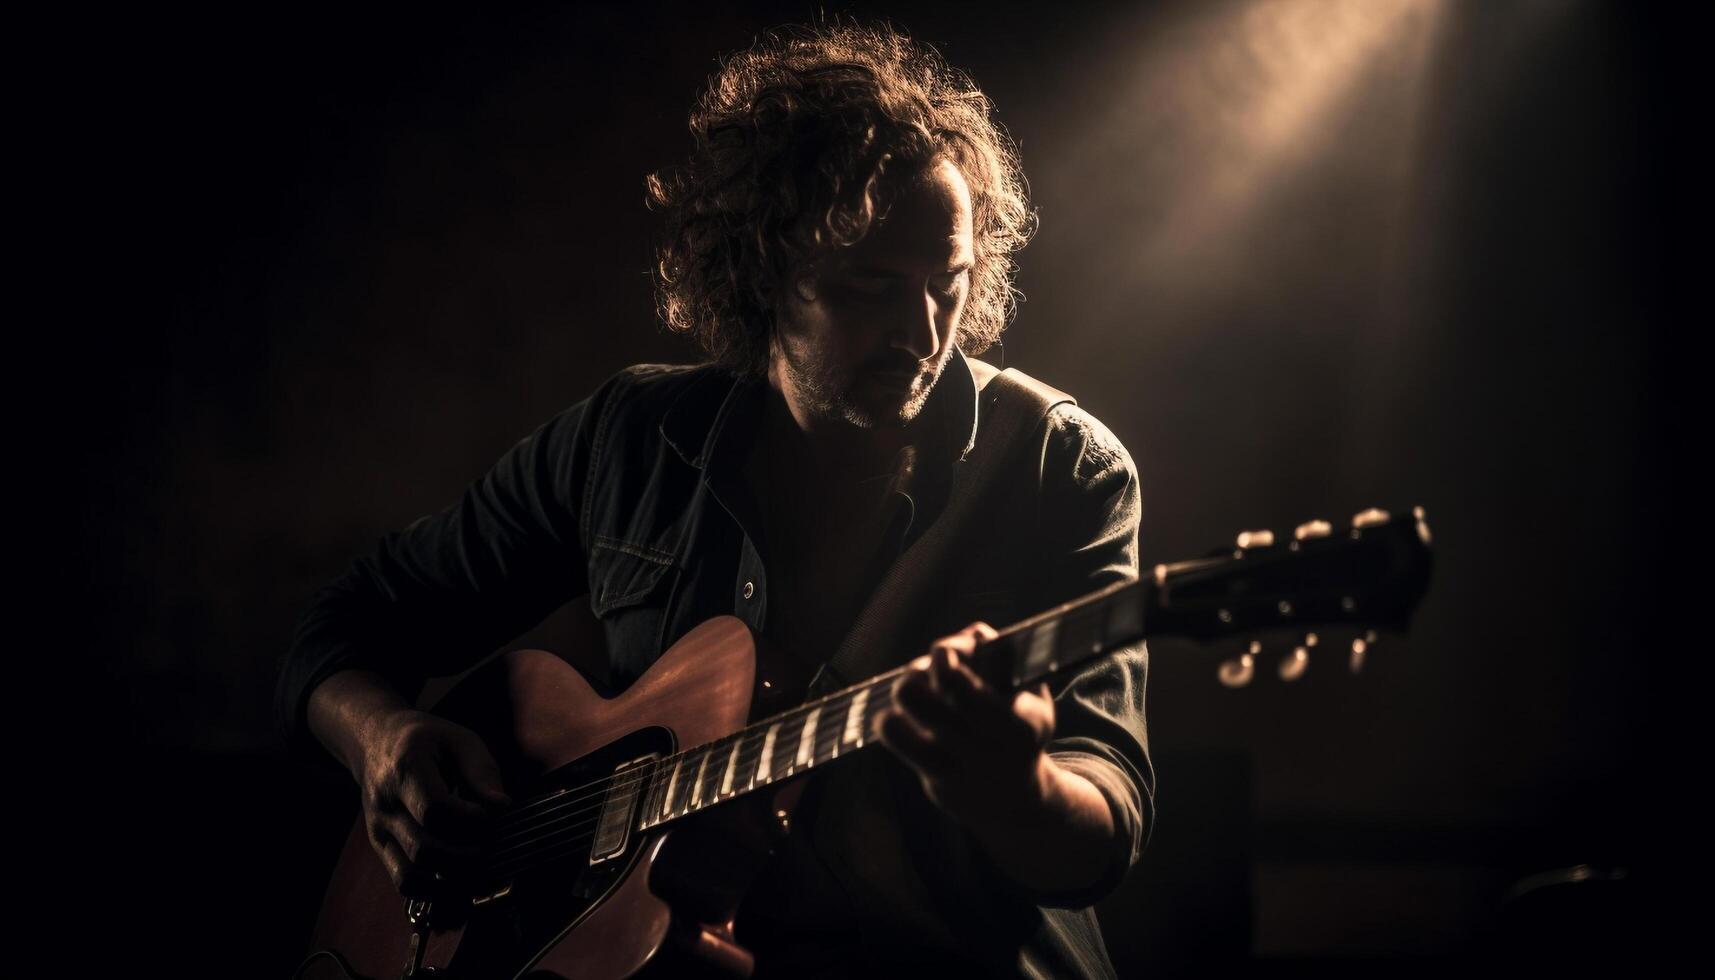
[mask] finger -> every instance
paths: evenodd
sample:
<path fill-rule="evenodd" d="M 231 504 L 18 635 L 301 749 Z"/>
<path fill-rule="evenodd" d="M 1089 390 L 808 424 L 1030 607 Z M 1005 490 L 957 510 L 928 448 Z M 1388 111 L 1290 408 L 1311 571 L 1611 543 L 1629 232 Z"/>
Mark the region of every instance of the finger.
<path fill-rule="evenodd" d="M 937 777 L 951 770 L 953 759 L 947 748 L 928 731 L 916 723 L 901 711 L 891 710 L 882 714 L 878 721 L 878 733 L 883 744 L 911 766 L 932 777 Z"/>
<path fill-rule="evenodd" d="M 401 882 L 404 868 L 408 862 L 399 846 L 386 831 L 372 825 L 367 830 L 372 849 L 396 888 Z"/>
<path fill-rule="evenodd" d="M 403 780 L 399 794 L 405 813 L 413 823 L 434 833 L 456 839 L 468 836 L 481 821 L 484 815 L 484 809 L 472 801 L 458 797 L 436 767 L 425 767 Z"/>
<path fill-rule="evenodd" d="M 1003 699 L 966 665 L 960 664 L 946 670 L 941 679 L 941 696 L 961 717 L 967 726 L 980 733 L 995 733 L 1017 722 L 1010 699 Z"/>
<path fill-rule="evenodd" d="M 1045 687 L 1036 692 L 1020 691 L 1016 696 L 1011 707 L 1013 717 L 1027 726 L 1036 744 L 1043 745 L 1052 737 L 1056 723 L 1055 711 L 1052 699 L 1048 697 Z"/>
<path fill-rule="evenodd" d="M 982 643 L 996 635 L 995 631 L 985 623 L 977 622 L 956 633 L 941 637 L 932 643 L 929 652 L 911 661 L 911 668 L 922 670 L 932 670 L 936 660 L 944 656 L 945 650 L 966 656 L 973 652 Z"/>
<path fill-rule="evenodd" d="M 460 739 L 453 745 L 452 760 L 456 776 L 456 785 L 470 791 L 473 800 L 485 809 L 492 811 L 511 807 L 512 801 L 505 789 L 500 769 L 493 756 L 479 738 Z"/>
<path fill-rule="evenodd" d="M 930 666 L 928 672 L 938 689 L 942 686 L 948 674 L 957 670 L 961 659 L 960 652 L 952 642 L 937 643 L 930 651 Z"/>
<path fill-rule="evenodd" d="M 370 839 L 392 883 L 402 896 L 415 898 L 428 897 L 433 883 L 433 877 L 414 866 L 406 855 L 404 846 L 390 833 L 383 829 L 372 829 Z"/>
<path fill-rule="evenodd" d="M 896 700 L 904 691 L 932 697 L 939 697 L 939 690 L 930 666 L 927 662 L 924 667 L 907 670 L 894 681 L 892 692 Z"/>
<path fill-rule="evenodd" d="M 384 819 L 380 828 L 400 846 L 406 872 L 417 871 L 429 874 L 440 872 L 455 874 L 466 868 L 477 856 L 477 847 L 460 841 L 452 841 L 428 831 L 401 813 Z"/>
<path fill-rule="evenodd" d="M 985 624 L 975 623 L 958 632 L 939 638 L 931 646 L 931 654 L 941 650 L 950 650 L 966 655 L 971 653 L 986 639 L 981 631 Z M 989 634 L 993 635 L 993 630 L 989 629 Z"/>
<path fill-rule="evenodd" d="M 985 623 L 977 622 L 956 633 L 940 638 L 932 646 L 928 657 L 928 668 L 936 675 L 937 683 L 941 683 L 952 669 L 962 667 L 969 672 L 969 660 L 980 645 L 999 634 Z M 970 675 L 974 680 L 977 675 L 972 671 Z"/>
<path fill-rule="evenodd" d="M 968 733 L 969 726 L 958 710 L 944 698 L 942 692 L 932 691 L 926 682 L 901 683 L 895 694 L 895 704 L 906 712 L 911 721 L 920 727 L 942 737 L 955 733 Z"/>
<path fill-rule="evenodd" d="M 996 639 L 999 635 L 998 630 L 983 621 L 976 621 L 966 627 L 966 631 L 974 634 L 980 643 L 985 643 Z"/>
<path fill-rule="evenodd" d="M 430 807 L 436 802 L 450 795 L 450 791 L 436 766 L 419 763 L 406 770 L 399 780 L 399 801 L 408 815 L 419 824 L 427 825 Z"/>

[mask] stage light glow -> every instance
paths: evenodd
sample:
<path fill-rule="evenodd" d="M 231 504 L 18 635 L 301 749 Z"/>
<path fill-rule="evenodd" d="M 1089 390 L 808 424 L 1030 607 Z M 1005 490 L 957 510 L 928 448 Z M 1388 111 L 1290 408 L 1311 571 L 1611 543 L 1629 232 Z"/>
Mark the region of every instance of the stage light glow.
<path fill-rule="evenodd" d="M 1276 189 L 1335 160 L 1367 174 L 1361 193 L 1372 195 L 1378 210 L 1394 207 L 1410 177 L 1429 57 L 1444 4 L 1438 0 L 1240 0 L 1185 8 L 1174 20 L 1117 25 L 1071 103 L 1097 107 L 1067 122 L 1083 124 L 1042 164 L 1045 178 L 1069 189 L 1044 216 L 1075 228 L 1104 230 L 1073 258 L 1072 279 L 1089 278 L 1093 320 L 1135 308 L 1139 299 L 1165 310 L 1231 286 L 1259 251 L 1290 252 L 1279 227 L 1255 220 Z"/>

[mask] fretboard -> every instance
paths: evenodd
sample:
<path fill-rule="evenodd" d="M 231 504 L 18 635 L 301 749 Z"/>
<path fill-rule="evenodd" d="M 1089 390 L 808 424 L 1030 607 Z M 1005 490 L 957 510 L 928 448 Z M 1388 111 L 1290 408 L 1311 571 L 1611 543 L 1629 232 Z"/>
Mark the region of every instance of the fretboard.
<path fill-rule="evenodd" d="M 870 742 L 876 717 L 893 706 L 895 685 L 910 668 L 904 665 L 757 723 L 731 735 L 658 760 L 645 785 L 636 829 L 647 830 L 799 775 L 861 749 Z M 1148 582 L 1123 582 L 1013 625 L 979 649 L 971 663 L 989 684 L 1012 691 L 1144 638 L 1144 607 L 1152 590 Z"/>

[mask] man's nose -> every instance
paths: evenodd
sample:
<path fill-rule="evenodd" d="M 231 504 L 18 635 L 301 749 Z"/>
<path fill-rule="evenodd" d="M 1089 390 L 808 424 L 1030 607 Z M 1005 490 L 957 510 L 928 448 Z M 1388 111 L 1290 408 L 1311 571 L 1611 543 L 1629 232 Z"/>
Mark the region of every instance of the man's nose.
<path fill-rule="evenodd" d="M 919 361 L 930 359 L 938 353 L 940 345 L 937 317 L 939 306 L 926 287 L 918 292 L 915 303 L 904 304 L 900 325 L 891 338 L 891 346 L 908 352 Z"/>

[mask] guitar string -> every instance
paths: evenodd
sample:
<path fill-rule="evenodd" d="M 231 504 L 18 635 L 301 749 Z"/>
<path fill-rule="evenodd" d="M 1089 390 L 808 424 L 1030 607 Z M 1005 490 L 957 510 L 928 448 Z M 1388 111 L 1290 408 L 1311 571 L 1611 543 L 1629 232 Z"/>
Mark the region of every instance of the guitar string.
<path fill-rule="evenodd" d="M 761 754 L 761 744 L 755 744 L 753 749 L 747 749 L 757 740 L 753 734 L 746 736 L 736 756 L 726 746 L 732 744 L 708 743 L 720 750 L 705 753 L 708 760 L 722 760 L 716 765 L 725 766 L 735 774 L 758 760 Z M 845 740 L 846 729 L 843 722 L 839 729 L 825 728 L 819 724 L 812 751 L 820 762 L 836 757 L 833 751 L 836 744 Z M 644 782 L 667 767 L 667 759 L 651 767 L 652 772 L 618 782 L 607 793 L 584 796 L 585 801 L 599 796 L 610 798 L 614 791 Z M 705 768 L 700 780 L 695 776 L 686 779 L 683 788 L 675 786 L 675 798 L 681 798 L 687 793 L 695 795 L 695 787 L 699 781 L 705 785 L 711 782 L 710 775 Z M 561 821 L 572 816 L 593 812 L 599 806 L 590 806 L 556 814 L 555 819 Z M 870 705 L 878 711 L 891 706 L 891 697 L 885 694 L 871 700 Z M 542 827 L 545 822 L 537 819 L 530 827 L 517 828 L 508 837 Z M 717 789 L 709 799 L 716 801 L 737 795 L 730 791 L 723 794 Z M 790 739 L 773 750 L 777 757 L 783 748 L 793 748 Z M 747 790 L 754 786 L 754 775 L 745 784 Z M 866 712 L 868 721 L 873 721 L 876 712 Z M 725 782 L 725 772 L 721 771 L 720 781 Z M 790 771 L 794 766 L 786 766 L 783 771 Z M 703 747 L 696 747 L 692 752 L 701 751 Z"/>
<path fill-rule="evenodd" d="M 646 785 L 641 803 L 649 820 L 659 804 L 671 819 L 691 813 L 690 800 L 699 798 L 698 785 L 707 781 L 707 763 L 724 755 L 717 773 L 736 772 L 751 767 L 753 775 L 743 791 L 722 795 L 717 787 L 704 805 L 700 799 L 696 809 L 755 790 L 754 774 L 767 738 L 757 739 L 756 726 L 638 767 L 621 777 L 609 777 L 532 802 L 531 807 L 544 807 L 523 821 L 511 820 L 493 843 L 510 842 L 490 853 L 493 859 L 511 862 L 541 842 L 580 827 L 587 828 L 599 822 L 599 811 L 616 792 Z M 845 710 L 835 714 L 847 716 L 858 695 L 867 687 L 876 704 L 866 706 L 865 728 L 871 724 L 871 711 L 893 706 L 893 685 L 887 682 L 911 669 L 907 664 L 870 679 L 862 688 L 855 686 L 783 713 L 776 725 L 798 722 L 801 740 L 802 726 L 812 710 L 837 705 Z M 676 785 L 673 796 L 657 801 L 652 780 L 670 764 L 681 766 L 695 753 L 701 753 L 695 772 L 681 792 Z M 834 725 L 824 738 L 819 718 L 813 741 L 810 768 L 837 757 L 837 746 L 845 740 L 846 724 Z M 1063 618 L 1068 621 L 1093 618 L 1080 609 Z M 795 755 L 782 774 L 794 774 L 800 770 Z M 683 800 L 683 809 L 672 806 L 675 798 Z M 736 755 L 727 747 L 737 741 Z M 585 818 L 581 824 L 571 824 L 580 817 Z"/>
<path fill-rule="evenodd" d="M 497 839 L 506 840 L 567 817 L 566 808 L 579 807 L 582 813 L 601 805 L 614 791 L 648 779 L 671 763 L 684 761 L 697 751 L 712 759 L 716 747 L 738 740 L 741 746 L 736 762 L 740 767 L 750 765 L 761 753 L 761 744 L 752 754 L 744 746 L 757 726 L 749 726 L 739 732 L 635 768 L 635 775 L 628 773 L 623 777 L 607 776 L 576 787 L 547 794 L 503 816 L 502 830 Z M 881 690 L 891 699 L 892 687 L 883 684 L 911 670 L 910 664 L 904 664 L 871 678 L 862 688 L 854 686 L 782 713 L 776 724 L 782 725 L 808 717 L 809 711 L 847 699 L 846 710 L 864 687 L 873 692 Z M 1101 619 L 1107 611 L 1101 603 L 1067 610 L 1061 617 L 1061 640 L 1077 631 L 1065 627 Z M 521 818 L 524 810 L 544 809 Z M 818 736 L 815 752 L 819 753 L 822 747 Z"/>
<path fill-rule="evenodd" d="M 601 802 L 532 826 L 533 834 L 489 855 L 489 866 L 485 870 L 491 879 L 503 879 L 564 856 L 574 855 L 595 838 L 593 827 L 600 825 L 599 810 L 612 792 L 580 796 L 585 801 L 602 796 Z M 672 801 L 681 799 L 687 807 L 696 794 L 696 786 L 707 783 L 707 761 L 728 752 L 715 752 L 715 747 L 724 747 L 726 741 L 737 737 L 741 742 L 737 759 L 742 767 L 761 755 L 760 744 L 755 753 L 748 753 L 743 747 L 756 736 L 751 727 L 722 740 L 715 740 L 647 765 L 640 765 L 637 776 L 615 782 L 614 788 L 644 783 L 671 762 L 681 764 L 695 752 L 706 753 L 698 766 L 704 771 L 688 780 L 684 789 L 674 788 L 674 793 L 661 802 L 669 808 L 669 819 L 683 817 L 692 811 L 673 812 Z M 875 715 L 894 706 L 894 686 L 884 682 L 910 668 L 899 668 L 870 680 L 871 702 L 864 707 L 864 726 L 868 726 Z M 835 750 L 845 739 L 845 724 L 830 727 L 824 736 L 818 716 L 809 768 L 839 758 Z M 804 705 L 782 715 L 778 724 L 797 721 L 797 713 L 808 719 L 809 711 L 846 699 L 853 703 L 862 688 L 850 688 L 844 692 L 836 692 L 812 705 Z M 699 808 L 730 800 L 757 787 L 750 782 L 741 792 L 722 796 L 718 788 Z M 796 750 L 792 750 L 793 763 L 780 773 L 780 777 L 794 776 L 804 770 L 796 766 Z M 863 748 L 869 741 L 862 741 L 852 748 Z M 651 803 L 647 795 L 640 803 Z M 628 832 L 633 829 L 628 819 Z M 775 782 L 774 776 L 765 785 Z"/>
<path fill-rule="evenodd" d="M 578 788 L 596 790 L 566 798 L 568 793 L 553 794 L 545 799 L 558 801 L 556 805 L 531 816 L 526 822 L 509 821 L 493 840 L 504 841 L 538 829 L 546 824 L 579 813 L 588 813 L 616 791 L 647 780 L 675 764 L 681 764 L 700 752 L 709 762 L 731 755 L 730 747 L 735 740 L 741 742 L 734 772 L 758 762 L 766 738 L 758 738 L 757 726 L 751 726 L 739 733 L 694 747 L 644 766 L 618 779 L 607 777 Z M 881 683 L 891 678 L 885 674 L 871 680 L 871 708 L 891 707 L 892 702 L 891 686 Z M 826 729 L 818 722 L 813 752 L 818 755 L 832 747 L 829 742 L 843 740 L 844 728 Z M 824 707 L 846 699 L 842 718 L 849 715 L 850 703 L 856 699 L 860 689 L 850 689 L 830 696 L 817 703 Z M 781 716 L 778 725 L 798 722 L 800 728 L 816 704 L 795 709 Z M 697 780 L 694 773 L 685 778 L 684 792 L 690 793 Z M 777 744 L 775 752 L 792 745 L 793 739 Z M 697 768 L 703 768 L 706 762 L 700 758 Z M 874 719 L 867 711 L 866 725 Z"/>
<path fill-rule="evenodd" d="M 661 759 L 650 765 L 637 766 L 636 776 L 628 772 L 621 777 L 607 776 L 576 787 L 545 795 L 501 817 L 501 838 L 513 836 L 572 807 L 606 798 L 614 789 L 645 779 L 675 762 L 690 758 L 693 753 L 706 752 L 740 738 L 747 742 L 754 740 L 759 726 L 749 726 L 741 732 L 687 749 Z M 806 705 L 801 705 L 781 714 L 776 724 L 782 725 L 806 719 L 811 710 L 832 704 L 842 699 L 854 700 L 862 689 L 854 687 L 833 694 Z M 884 683 L 905 672 L 907 668 L 901 667 L 876 676 L 868 684 L 873 700 L 879 690 L 891 699 L 891 687 Z M 754 751 L 740 749 L 739 765 L 746 765 L 760 756 L 760 740 Z M 522 810 L 545 807 L 521 820 L 515 818 Z"/>
<path fill-rule="evenodd" d="M 495 860 L 486 870 L 490 880 L 502 880 L 555 859 L 574 854 L 592 841 L 596 835 L 592 828 L 599 822 L 599 818 L 591 818 L 578 823 L 568 823 L 532 840 L 529 847 L 510 852 L 505 857 Z"/>
<path fill-rule="evenodd" d="M 521 820 L 513 819 L 514 814 L 510 813 L 503 817 L 503 826 L 493 840 L 497 843 L 535 830 L 546 824 L 561 820 L 576 813 L 585 813 L 612 796 L 615 792 L 649 780 L 658 773 L 699 753 L 711 758 L 724 754 L 731 756 L 729 747 L 736 737 L 753 738 L 747 728 L 743 733 L 738 733 L 638 766 L 632 771 L 616 776 L 608 776 L 576 788 L 547 795 L 531 804 L 533 808 L 549 802 L 554 804 Z M 749 754 L 741 750 L 739 764 L 750 761 Z M 778 724 L 786 724 L 795 712 L 782 717 Z M 690 786 L 692 781 L 687 779 L 686 786 Z"/>
<path fill-rule="evenodd" d="M 682 791 L 675 785 L 673 794 L 657 802 L 668 810 L 667 820 L 690 814 L 690 800 L 699 797 L 698 785 L 707 782 L 707 763 L 723 754 L 730 758 L 724 765 L 733 773 L 760 760 L 762 744 L 749 752 L 748 745 L 755 740 L 756 725 L 739 732 L 638 767 L 635 775 L 594 781 L 579 789 L 592 789 L 608 783 L 606 789 L 596 789 L 534 815 L 527 826 L 514 826 L 508 837 L 524 836 L 489 855 L 489 874 L 496 876 L 515 874 L 557 852 L 592 841 L 595 835 L 590 829 L 600 823 L 599 811 L 616 790 L 647 784 L 670 763 L 681 765 L 699 751 L 698 773 L 691 777 Z M 861 691 L 868 688 L 874 703 L 866 706 L 864 724 L 867 728 L 875 713 L 893 706 L 894 685 L 886 682 L 911 670 L 907 664 L 870 679 L 862 688 L 854 686 L 782 714 L 776 726 L 799 720 L 801 740 L 802 724 L 813 710 L 845 701 L 845 717 Z M 824 737 L 819 717 L 808 767 L 798 767 L 795 761 L 781 773 L 788 776 L 837 758 L 837 747 L 845 740 L 846 724 L 832 726 Z M 722 795 L 717 788 L 707 801 L 696 804 L 699 809 L 755 790 L 754 775 L 743 791 Z M 641 802 L 649 813 L 656 808 L 655 794 L 646 790 Z M 736 757 L 726 746 L 735 739 L 739 745 Z M 561 792 L 537 803 L 546 803 L 568 795 Z M 683 800 L 683 811 L 672 806 L 675 799 Z"/>
<path fill-rule="evenodd" d="M 657 775 L 698 755 L 697 772 L 681 771 L 683 786 L 675 785 L 675 798 L 694 792 L 697 782 L 708 782 L 708 764 L 713 762 L 720 773 L 730 770 L 735 773 L 760 761 L 762 744 L 767 740 L 747 730 L 744 734 L 710 742 L 654 762 L 617 778 L 609 777 L 609 785 L 593 784 L 594 791 L 559 800 L 557 805 L 534 814 L 524 821 L 510 821 L 492 841 L 498 845 L 522 836 L 526 838 L 545 827 L 598 809 L 618 792 L 648 782 Z M 819 755 L 825 747 L 825 737 L 818 731 L 814 749 Z M 806 712 L 802 718 L 785 718 L 776 724 L 784 725 L 791 721 L 802 723 L 808 716 Z M 735 759 L 732 748 L 735 742 L 740 746 Z M 783 743 L 774 750 L 778 756 Z M 880 699 L 873 699 L 879 707 Z M 568 794 L 556 794 L 562 798 Z"/>
<path fill-rule="evenodd" d="M 488 866 L 487 873 L 490 880 L 502 880 L 555 859 L 579 852 L 587 853 L 587 848 L 597 834 L 594 828 L 600 818 L 593 818 L 579 822 L 570 822 L 532 840 L 528 846 L 497 858 Z"/>
<path fill-rule="evenodd" d="M 741 793 L 725 793 L 726 800 L 756 788 L 754 777 L 766 738 L 757 743 L 755 725 L 734 734 L 641 766 L 621 777 L 610 776 L 533 801 L 528 807 L 541 809 L 522 820 L 509 819 L 495 842 L 510 842 L 491 852 L 491 859 L 511 864 L 552 838 L 599 823 L 599 811 L 616 792 L 646 785 L 642 802 L 649 820 L 657 804 L 654 779 L 670 764 L 679 766 L 700 752 L 696 773 L 688 780 L 682 798 L 676 785 L 672 795 L 658 801 L 670 819 L 691 813 L 691 799 L 699 799 L 696 808 L 701 810 L 700 785 L 706 781 L 708 762 L 725 754 L 723 776 L 750 766 L 754 775 Z M 894 685 L 886 683 L 912 669 L 906 664 L 873 678 L 860 688 L 855 686 L 786 712 L 775 725 L 797 722 L 802 740 L 802 726 L 812 711 L 834 705 L 844 708 L 847 724 L 833 726 L 824 738 L 818 716 L 817 731 L 812 737 L 809 768 L 837 757 L 837 748 L 845 739 L 850 710 L 862 690 L 869 689 L 877 710 L 892 706 Z M 1079 614 L 1096 610 L 1074 609 L 1064 620 L 1095 618 Z M 724 796 L 715 788 L 707 805 L 721 802 Z M 674 798 L 683 799 L 684 810 L 675 814 Z M 795 773 L 800 769 L 795 758 L 784 773 Z M 871 723 L 870 705 L 866 705 L 865 728 Z M 726 748 L 736 741 L 736 752 Z"/>
<path fill-rule="evenodd" d="M 658 804 L 666 808 L 668 820 L 691 813 L 689 800 L 698 797 L 697 785 L 707 781 L 707 763 L 726 755 L 727 759 L 716 764 L 736 773 L 750 767 L 754 775 L 741 792 L 722 794 L 717 787 L 705 804 L 699 800 L 697 809 L 755 790 L 754 773 L 767 738 L 757 739 L 758 726 L 750 726 L 742 731 L 641 766 L 620 778 L 608 777 L 577 788 L 594 790 L 586 793 L 560 792 L 534 802 L 532 806 L 556 802 L 524 821 L 511 821 L 494 842 L 511 842 L 490 853 L 507 858 L 528 849 L 537 842 L 566 832 L 569 821 L 585 816 L 584 828 L 598 821 L 587 816 L 600 810 L 616 792 L 649 782 L 670 765 L 679 765 L 701 752 L 696 772 L 687 779 L 682 790 L 675 785 L 673 798 L 656 800 L 661 794 L 647 793 L 644 812 L 652 815 Z M 832 714 L 843 721 L 823 734 L 820 717 L 811 750 L 812 762 L 806 768 L 796 764 L 796 751 L 781 775 L 790 775 L 838 757 L 837 746 L 845 740 L 850 708 L 866 687 L 873 701 L 866 706 L 865 729 L 871 724 L 875 713 L 893 705 L 893 684 L 887 683 L 911 670 L 907 664 L 871 678 L 862 688 L 855 686 L 783 713 L 775 725 L 798 722 L 800 730 L 812 710 L 833 705 L 843 709 Z M 727 747 L 737 741 L 737 756 Z M 675 799 L 683 801 L 680 807 L 671 806 Z M 792 738 L 783 747 L 791 750 Z M 773 749 L 778 756 L 782 747 Z"/>
<path fill-rule="evenodd" d="M 577 816 L 594 813 L 600 809 L 599 805 L 583 809 L 576 814 L 564 815 L 545 828 L 536 828 L 544 831 L 488 855 L 489 863 L 488 873 L 492 876 L 514 874 L 541 860 L 544 854 L 593 839 L 593 832 L 583 832 L 599 823 L 599 814 L 577 822 Z M 832 749 L 843 740 L 844 730 L 842 726 L 824 738 L 818 732 L 812 753 L 813 765 L 822 764 L 833 759 Z M 877 708 L 892 707 L 891 689 L 875 702 Z M 732 793 L 722 798 L 718 793 L 705 802 L 708 806 L 742 794 Z M 549 844 L 553 839 L 569 833 L 575 835 Z M 633 785 L 644 781 L 640 778 L 627 781 Z M 793 767 L 793 774 L 801 770 Z M 754 788 L 747 785 L 747 791 Z"/>
<path fill-rule="evenodd" d="M 749 726 L 740 732 L 645 763 L 624 774 L 611 774 L 578 786 L 559 790 L 536 798 L 502 815 L 499 821 L 504 833 L 497 832 L 498 840 L 530 829 L 544 818 L 551 818 L 570 807 L 608 797 L 614 790 L 648 778 L 668 765 L 699 751 L 705 751 L 751 731 Z M 784 724 L 799 712 L 796 708 L 779 715 L 779 724 Z M 534 813 L 525 813 L 540 807 L 546 808 Z"/>
<path fill-rule="evenodd" d="M 564 832 L 568 824 L 579 817 L 597 813 L 605 803 L 605 798 L 612 798 L 614 790 L 640 785 L 648 781 L 648 776 L 640 775 L 618 783 L 605 794 L 592 794 L 582 798 L 587 801 L 601 795 L 604 799 L 592 805 L 557 813 L 552 820 L 538 820 L 522 831 L 515 830 L 509 837 L 517 837 L 519 833 L 527 832 L 527 836 L 513 841 L 497 851 L 490 852 L 492 856 L 508 855 L 527 848 L 538 841 Z M 844 739 L 845 726 L 823 732 L 819 723 L 811 753 L 816 765 L 837 757 L 834 751 Z M 686 780 L 683 787 L 675 786 L 673 800 L 688 802 L 696 793 L 697 780 L 694 776 Z M 740 751 L 734 772 L 740 771 L 754 761 L 759 761 L 760 749 L 754 752 Z M 878 712 L 893 705 L 890 691 L 872 699 L 871 703 Z M 717 788 L 707 799 L 708 805 L 743 794 L 731 792 L 722 795 Z M 782 775 L 802 770 L 795 763 L 783 770 Z M 754 779 L 747 781 L 744 792 L 757 788 Z M 596 819 L 586 819 L 581 826 L 592 826 Z M 665 768 L 665 759 L 662 764 L 653 768 L 656 773 Z M 701 781 L 705 785 L 713 781 L 705 774 Z M 717 758 L 723 753 L 711 752 L 709 758 Z M 866 711 L 869 721 L 875 716 Z M 685 813 L 672 813 L 671 816 L 681 816 Z M 779 755 L 781 750 L 777 747 L 774 752 Z M 669 799 L 662 803 L 672 803 Z"/>

